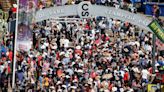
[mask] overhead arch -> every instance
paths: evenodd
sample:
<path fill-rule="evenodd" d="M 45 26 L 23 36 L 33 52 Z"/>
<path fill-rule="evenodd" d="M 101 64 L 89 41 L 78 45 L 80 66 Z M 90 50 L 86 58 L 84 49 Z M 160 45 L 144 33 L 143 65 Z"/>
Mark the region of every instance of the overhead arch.
<path fill-rule="evenodd" d="M 150 30 L 148 27 L 152 20 L 143 15 L 139 14 L 132 13 L 128 11 L 120 9 L 117 9 L 113 7 L 102 6 L 98 5 L 93 5 L 89 2 L 88 1 L 84 1 L 77 5 L 70 5 L 60 6 L 56 6 L 37 11 L 36 14 L 35 18 L 35 22 L 37 22 L 52 18 L 56 17 L 69 16 L 74 15 L 78 15 L 82 18 L 86 18 L 94 16 L 103 16 L 112 18 L 117 19 L 124 21 L 126 21 L 138 26 L 143 29 L 151 31 Z"/>

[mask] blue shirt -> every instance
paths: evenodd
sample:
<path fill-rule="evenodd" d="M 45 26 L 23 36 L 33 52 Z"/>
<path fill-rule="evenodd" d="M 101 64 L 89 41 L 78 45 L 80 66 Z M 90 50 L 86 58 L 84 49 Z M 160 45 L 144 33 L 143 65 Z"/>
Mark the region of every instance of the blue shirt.
<path fill-rule="evenodd" d="M 160 60 L 158 61 L 157 61 L 160 66 L 164 66 L 164 62 Z"/>

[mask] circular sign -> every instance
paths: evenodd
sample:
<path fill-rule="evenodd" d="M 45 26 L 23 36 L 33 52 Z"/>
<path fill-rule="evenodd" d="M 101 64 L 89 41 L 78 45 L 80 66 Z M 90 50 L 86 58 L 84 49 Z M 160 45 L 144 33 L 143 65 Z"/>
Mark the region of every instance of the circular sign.
<path fill-rule="evenodd" d="M 85 2 L 81 2 L 78 6 L 78 14 L 80 17 L 81 18 L 86 18 L 91 17 L 91 3 L 87 1 L 83 1 Z"/>

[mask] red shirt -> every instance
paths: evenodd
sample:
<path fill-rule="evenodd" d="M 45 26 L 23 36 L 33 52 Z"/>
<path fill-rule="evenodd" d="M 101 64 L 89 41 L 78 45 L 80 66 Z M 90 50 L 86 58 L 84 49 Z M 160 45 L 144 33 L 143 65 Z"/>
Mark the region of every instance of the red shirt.
<path fill-rule="evenodd" d="M 82 51 L 80 50 L 75 50 L 75 53 L 80 55 L 81 56 L 82 55 Z"/>
<path fill-rule="evenodd" d="M 124 75 L 124 81 L 128 81 L 129 79 L 129 75 L 127 71 Z"/>
<path fill-rule="evenodd" d="M 113 86 L 114 85 L 110 83 L 108 87 L 108 88 L 111 92 Z"/>
<path fill-rule="evenodd" d="M 57 52 L 56 55 L 56 59 L 59 60 L 60 58 L 59 52 Z"/>
<path fill-rule="evenodd" d="M 98 44 L 96 45 L 100 44 L 100 39 L 96 39 L 98 40 L 95 40 L 94 44 Z"/>
<path fill-rule="evenodd" d="M 91 72 L 91 76 L 90 74 L 91 78 L 95 79 L 94 78 L 96 77 L 96 73 L 95 72 Z"/>
<path fill-rule="evenodd" d="M 57 72 L 57 76 L 60 77 L 62 76 L 63 72 L 62 70 L 58 70 Z"/>
<path fill-rule="evenodd" d="M 106 35 L 105 41 L 109 41 L 110 38 L 107 36 Z"/>
<path fill-rule="evenodd" d="M 92 55 L 92 50 L 88 50 L 88 54 L 91 55 Z"/>
<path fill-rule="evenodd" d="M 8 55 L 10 61 L 12 62 L 13 54 L 13 52 L 11 50 L 9 53 L 9 57 Z"/>
<path fill-rule="evenodd" d="M 8 68 L 8 73 L 11 73 L 11 69 L 9 65 Z"/>
<path fill-rule="evenodd" d="M 88 24 L 85 26 L 85 30 L 90 30 L 91 29 L 89 25 Z"/>
<path fill-rule="evenodd" d="M 38 56 L 37 59 L 38 57 L 38 66 L 40 66 L 40 61 L 42 60 L 42 56 Z"/>

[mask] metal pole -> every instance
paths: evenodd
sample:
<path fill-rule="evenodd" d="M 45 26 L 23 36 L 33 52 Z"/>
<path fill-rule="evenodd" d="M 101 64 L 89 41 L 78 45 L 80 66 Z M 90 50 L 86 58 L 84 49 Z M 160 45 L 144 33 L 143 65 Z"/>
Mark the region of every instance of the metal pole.
<path fill-rule="evenodd" d="M 155 55 L 156 43 L 155 45 L 156 40 L 156 36 L 153 32 L 153 37 L 152 44 L 153 42 L 152 54 L 152 58 L 153 56 L 152 61 L 152 69 L 153 69 L 152 73 L 155 74 Z"/>
<path fill-rule="evenodd" d="M 11 20 L 10 22 L 9 20 L 7 29 L 10 34 L 10 28 Z"/>
<path fill-rule="evenodd" d="M 12 86 L 13 92 L 15 91 L 15 75 L 16 61 L 16 53 L 17 49 L 16 51 L 17 43 L 17 38 L 18 24 L 18 18 L 19 4 L 19 0 L 17 0 L 17 6 L 16 19 L 16 25 L 15 30 L 14 34 L 15 32 L 14 36 L 15 34 L 14 45 L 14 56 L 13 67 L 13 71 L 12 82 Z"/>

